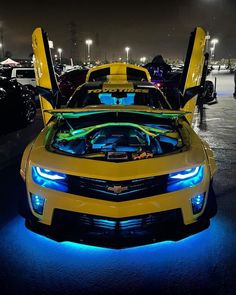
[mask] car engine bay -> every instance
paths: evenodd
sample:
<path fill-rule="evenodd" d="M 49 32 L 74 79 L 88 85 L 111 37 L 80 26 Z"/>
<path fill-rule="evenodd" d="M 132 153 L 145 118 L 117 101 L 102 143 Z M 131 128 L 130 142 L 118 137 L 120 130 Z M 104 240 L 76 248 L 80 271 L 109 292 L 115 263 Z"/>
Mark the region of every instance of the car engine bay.
<path fill-rule="evenodd" d="M 145 159 L 151 158 L 179 151 L 184 147 L 184 143 L 183 138 L 179 129 L 168 126 L 157 124 L 150 124 L 146 123 L 140 124 L 128 122 L 109 122 L 107 123 L 91 125 L 86 127 L 71 129 L 65 124 L 55 132 L 50 145 L 54 152 L 58 152 L 75 156 L 99 160 L 113 161 L 127 161 Z"/>

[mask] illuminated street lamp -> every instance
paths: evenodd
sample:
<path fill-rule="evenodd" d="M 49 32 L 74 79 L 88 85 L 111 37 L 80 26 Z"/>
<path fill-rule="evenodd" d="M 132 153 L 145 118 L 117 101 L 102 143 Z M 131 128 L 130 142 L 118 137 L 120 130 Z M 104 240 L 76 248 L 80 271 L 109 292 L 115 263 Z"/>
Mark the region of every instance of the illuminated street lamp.
<path fill-rule="evenodd" d="M 214 47 L 211 47 L 210 50 L 210 56 L 213 57 L 214 53 Z"/>
<path fill-rule="evenodd" d="M 128 64 L 129 61 L 129 55 L 130 47 L 125 47 L 126 55 L 126 60 Z"/>
<path fill-rule="evenodd" d="M 211 51 L 211 57 L 214 58 L 215 56 L 215 47 L 217 43 L 218 45 L 219 41 L 219 40 L 215 38 L 211 40 L 212 48 L 210 49 Z"/>
<path fill-rule="evenodd" d="M 140 60 L 141 63 L 144 64 L 146 63 L 146 57 L 141 57 Z"/>
<path fill-rule="evenodd" d="M 94 42 L 90 39 L 87 39 L 85 42 L 86 45 L 88 46 L 87 51 L 87 59 L 89 65 L 90 63 L 90 47 L 93 43 Z"/>
<path fill-rule="evenodd" d="M 57 48 L 59 49 L 57 50 L 59 55 L 60 64 L 61 64 L 62 58 L 62 49 L 61 48 Z"/>

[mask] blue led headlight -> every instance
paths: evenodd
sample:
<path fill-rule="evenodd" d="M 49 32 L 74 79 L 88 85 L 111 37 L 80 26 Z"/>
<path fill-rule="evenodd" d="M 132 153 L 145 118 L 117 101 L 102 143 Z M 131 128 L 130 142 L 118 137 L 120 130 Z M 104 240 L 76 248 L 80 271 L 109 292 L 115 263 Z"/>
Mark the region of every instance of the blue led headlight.
<path fill-rule="evenodd" d="M 38 175 L 46 179 L 53 180 L 62 180 L 66 178 L 66 175 L 61 173 L 57 172 L 51 170 L 38 167 L 33 167 L 35 168 L 37 173 L 38 173 Z"/>
<path fill-rule="evenodd" d="M 67 185 L 67 180 L 66 182 L 67 176 L 67 175 L 62 173 L 43 168 L 35 166 L 33 166 L 32 169 L 32 177 L 35 183 L 39 184 L 41 186 L 57 190 L 65 192 L 68 190 Z"/>
<path fill-rule="evenodd" d="M 173 173 L 170 173 L 168 177 L 168 184 L 167 189 L 169 192 L 179 190 L 184 188 L 196 186 L 198 184 L 203 180 L 204 174 L 204 167 L 202 166 L 196 166 L 198 167 L 191 168 Z"/>
<path fill-rule="evenodd" d="M 193 168 L 187 169 L 182 171 L 169 174 L 169 179 L 182 180 L 188 179 L 193 177 L 197 175 L 200 169 L 200 166 L 198 166 Z"/>

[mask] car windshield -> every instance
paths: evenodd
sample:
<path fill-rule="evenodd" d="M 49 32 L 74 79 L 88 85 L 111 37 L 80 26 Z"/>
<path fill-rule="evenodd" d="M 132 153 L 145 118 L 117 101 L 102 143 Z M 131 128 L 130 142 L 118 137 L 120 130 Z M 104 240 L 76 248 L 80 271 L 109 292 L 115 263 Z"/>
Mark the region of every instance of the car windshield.
<path fill-rule="evenodd" d="M 146 86 L 129 88 L 113 87 L 104 88 L 100 87 L 91 87 L 84 85 L 74 93 L 69 102 L 67 106 L 70 108 L 79 108 L 94 105 L 140 105 L 152 107 L 160 109 L 169 109 L 171 108 L 167 101 L 163 95 L 159 90 L 154 87 L 150 85 Z"/>
<path fill-rule="evenodd" d="M 18 70 L 16 72 L 16 77 L 19 78 L 35 78 L 35 74 L 34 69 L 27 70 L 26 68 L 26 70 L 22 69 Z"/>

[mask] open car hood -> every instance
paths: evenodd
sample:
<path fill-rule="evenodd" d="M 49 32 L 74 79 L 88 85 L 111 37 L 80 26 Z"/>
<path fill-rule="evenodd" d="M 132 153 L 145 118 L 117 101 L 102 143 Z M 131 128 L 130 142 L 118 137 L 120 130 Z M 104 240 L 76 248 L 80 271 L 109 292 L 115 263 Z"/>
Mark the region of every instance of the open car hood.
<path fill-rule="evenodd" d="M 60 105 L 60 91 L 58 87 L 53 66 L 51 52 L 49 46 L 47 34 L 41 27 L 35 29 L 32 35 L 32 43 L 34 54 L 34 65 L 36 76 L 36 82 L 38 89 L 40 102 L 44 124 L 46 125 L 50 119 L 53 112 L 45 112 L 45 110 L 58 108 Z M 181 105 L 187 120 L 191 124 L 197 99 L 200 89 L 203 73 L 205 58 L 204 54 L 206 39 L 206 32 L 200 27 L 196 27 L 191 34 L 190 38 L 182 77 L 180 85 L 180 90 L 183 95 L 184 100 Z M 149 80 L 149 75 L 146 69 L 140 67 L 140 69 L 132 65 L 126 65 L 124 66 L 119 63 L 116 64 L 104 65 L 91 70 L 90 72 L 90 76 L 101 76 L 101 71 L 108 69 L 110 74 L 114 74 L 113 76 L 117 76 L 128 77 L 130 72 L 129 67 L 133 71 L 139 70 L 145 75 L 145 79 Z M 162 111 L 158 113 L 155 112 L 159 117 L 162 112 L 162 116 L 167 114 L 169 117 L 173 110 L 169 113 Z M 184 116 L 180 113 L 175 113 L 175 116 Z M 123 111 L 127 109 L 119 109 L 116 111 Z M 197 92 L 187 91 L 193 89 Z M 107 111 L 111 111 L 110 106 Z M 61 114 L 64 110 L 60 110 Z M 150 113 L 155 111 L 148 111 Z"/>
<path fill-rule="evenodd" d="M 139 107 L 135 106 L 128 106 L 130 107 L 124 106 L 106 106 L 102 107 L 97 105 L 98 106 L 91 106 L 83 108 L 67 109 L 53 109 L 43 111 L 46 112 L 52 115 L 53 117 L 58 118 L 75 118 L 89 115 L 101 113 L 116 112 L 125 112 L 139 114 L 144 114 L 156 117 L 163 118 L 178 118 L 185 117 L 188 113 L 189 112 L 170 110 L 161 110 L 143 106 Z"/>

